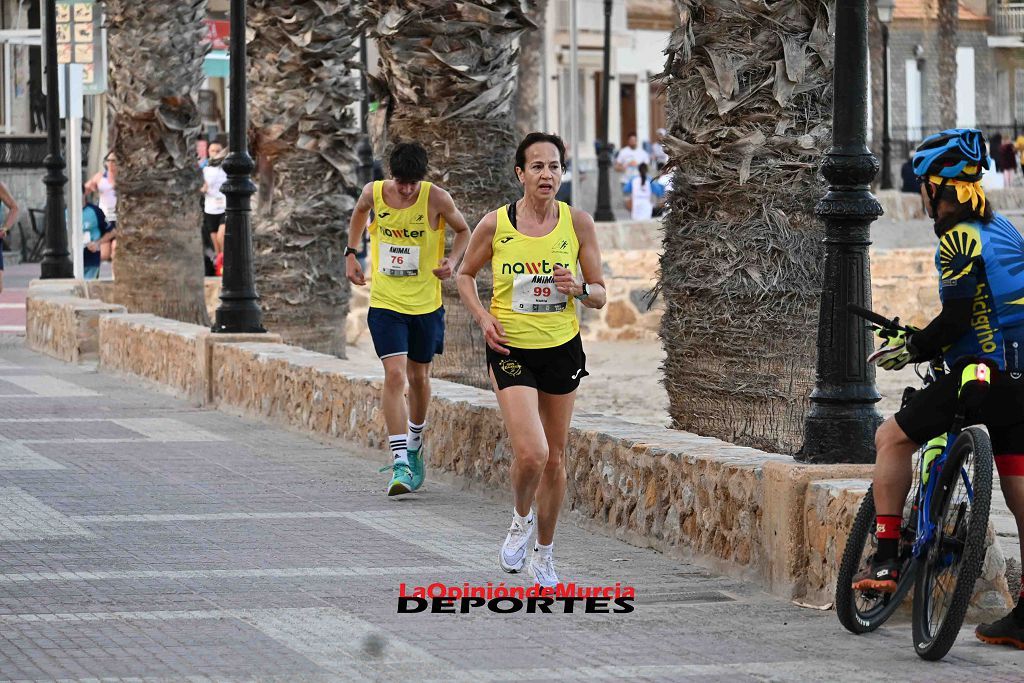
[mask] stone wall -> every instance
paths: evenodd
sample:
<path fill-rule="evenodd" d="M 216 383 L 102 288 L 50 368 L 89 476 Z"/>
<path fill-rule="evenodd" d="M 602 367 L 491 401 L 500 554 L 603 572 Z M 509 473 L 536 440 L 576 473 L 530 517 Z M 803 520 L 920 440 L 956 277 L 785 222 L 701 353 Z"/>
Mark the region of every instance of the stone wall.
<path fill-rule="evenodd" d="M 33 281 L 31 288 L 37 294 L 45 292 L 46 296 L 30 296 L 26 302 L 27 315 L 26 330 L 27 343 L 30 347 L 67 362 L 74 362 L 97 359 L 99 350 L 98 327 L 101 315 L 107 313 L 125 312 L 125 307 L 79 298 L 84 292 L 82 284 L 72 280 Z"/>
<path fill-rule="evenodd" d="M 573 418 L 566 458 L 569 484 L 565 506 L 578 522 L 634 544 L 701 559 L 722 569 L 755 578 L 774 592 L 803 601 L 829 602 L 834 589 L 835 564 L 871 466 L 809 466 L 775 455 L 684 432 L 637 425 L 603 415 L 581 414 Z M 100 314 L 95 342 L 100 348 L 100 370 L 144 378 L 196 403 L 306 431 L 384 450 L 386 436 L 379 400 L 383 376 L 379 363 L 345 360 L 285 345 L 274 335 L 212 335 L 204 328 L 145 315 L 112 311 Z M 512 453 L 492 392 L 442 381 L 433 381 L 432 426 L 427 451 L 430 471 L 495 491 L 507 490 Z M 74 322 L 80 310 L 93 310 L 97 302 L 69 295 L 67 288 L 35 286 L 29 292 L 30 329 L 53 331 L 28 336 L 30 347 L 49 351 L 52 338 L 67 339 L 79 334 Z M 978 600 L 998 612 L 1011 603 L 1000 569 L 1006 569 L 1001 553 L 992 552 L 987 567 L 991 579 L 979 585 Z"/>
<path fill-rule="evenodd" d="M 889 318 L 900 317 L 901 322 L 924 328 L 941 309 L 938 293 L 938 283 L 934 263 L 935 249 L 908 249 L 877 250 L 871 252 L 872 309 Z"/>

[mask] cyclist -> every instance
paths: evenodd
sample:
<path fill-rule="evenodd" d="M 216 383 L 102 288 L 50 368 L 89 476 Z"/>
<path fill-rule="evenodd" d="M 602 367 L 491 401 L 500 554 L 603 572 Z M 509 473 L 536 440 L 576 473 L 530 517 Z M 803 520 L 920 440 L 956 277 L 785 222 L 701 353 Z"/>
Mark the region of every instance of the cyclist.
<path fill-rule="evenodd" d="M 417 491 L 425 479 L 423 439 L 430 396 L 430 365 L 434 356 L 443 352 L 444 326 L 441 281 L 450 278 L 470 239 L 469 227 L 447 191 L 425 180 L 429 160 L 424 146 L 409 141 L 393 146 L 389 161 L 392 179 L 370 182 L 364 188 L 351 215 L 348 245 L 345 251 L 347 277 L 352 284 L 365 286 L 368 280 L 357 257 L 369 221 L 373 273 L 367 321 L 374 347 L 385 372 L 382 403 L 393 459 L 392 476 L 387 489 L 389 497 Z M 446 225 L 454 232 L 450 253 L 445 257 Z"/>
<path fill-rule="evenodd" d="M 987 363 L 991 370 L 991 388 L 976 414 L 967 414 L 968 424 L 985 424 L 989 430 L 1003 494 L 1024 539 L 1024 380 L 1020 379 L 1024 368 L 1024 240 L 1012 224 L 992 211 L 979 182 L 989 160 L 984 136 L 977 129 L 950 129 L 926 138 L 913 156 L 914 173 L 922 180 L 922 193 L 939 242 L 935 261 L 940 281 L 941 313 L 923 329 L 886 335 L 884 345 L 868 359 L 886 371 L 903 368 L 907 363 L 928 360 L 941 351 L 951 372 L 913 395 L 906 405 L 877 429 L 873 493 L 877 514 L 877 550 L 865 575 L 855 578 L 853 589 L 894 592 L 899 579 L 899 544 L 902 513 L 912 482 L 911 455 L 924 443 L 949 431 L 956 410 L 961 368 L 970 361 Z M 1019 599 L 1011 614 L 991 624 L 981 624 L 975 633 L 984 642 L 1024 647 L 1024 600 Z"/>
<path fill-rule="evenodd" d="M 577 387 L 587 372 L 576 307 L 603 308 L 606 298 L 597 234 L 592 216 L 555 199 L 565 168 L 565 145 L 557 135 L 534 132 L 523 138 L 515 154 L 515 171 L 523 187 L 523 197 L 485 215 L 474 231 L 456 280 L 461 298 L 480 326 L 487 343 L 487 365 L 513 451 L 511 477 L 514 496 L 513 520 L 499 555 L 499 566 L 508 573 L 520 572 L 527 563 L 528 547 L 536 523 L 536 539 L 528 570 L 539 585 L 554 588 L 559 582 L 553 559 L 553 538 L 566 487 L 564 456 Z M 488 310 L 481 302 L 474 278 L 489 263 L 493 279 L 493 296 Z"/>

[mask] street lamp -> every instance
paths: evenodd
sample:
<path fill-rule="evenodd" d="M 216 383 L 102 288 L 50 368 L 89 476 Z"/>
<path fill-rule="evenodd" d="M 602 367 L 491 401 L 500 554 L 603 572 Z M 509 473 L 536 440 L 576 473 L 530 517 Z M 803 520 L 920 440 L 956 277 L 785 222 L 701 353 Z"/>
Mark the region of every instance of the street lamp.
<path fill-rule="evenodd" d="M 47 93 L 46 108 L 48 153 L 44 160 L 47 171 L 44 181 L 47 191 L 45 214 L 45 246 L 41 269 L 41 279 L 74 278 L 73 267 L 68 248 L 64 195 L 67 179 L 64 173 L 65 163 L 61 148 L 58 99 L 59 95 L 55 0 L 46 0 L 45 31 Z"/>
<path fill-rule="evenodd" d="M 892 21 L 895 4 L 895 0 L 876 0 L 877 13 L 881 28 L 883 59 L 883 117 L 881 178 L 880 185 L 881 189 L 892 189 L 891 168 L 890 110 L 890 77 L 889 54 L 889 25 Z"/>
<path fill-rule="evenodd" d="M 246 69 L 246 42 L 245 0 L 230 0 L 230 129 L 229 140 L 230 152 L 222 164 L 228 178 L 221 189 L 226 198 L 223 272 L 219 306 L 216 312 L 212 331 L 216 333 L 263 333 L 262 316 L 255 290 L 251 230 L 251 196 L 257 191 L 251 179 L 254 163 L 247 150 Z"/>
<path fill-rule="evenodd" d="M 594 221 L 614 221 L 615 217 L 611 205 L 610 177 L 611 155 L 611 146 L 608 139 L 609 119 L 610 61 L 611 43 L 611 24 L 612 0 L 604 0 L 604 42 L 602 88 L 601 137 L 599 144 L 598 169 L 598 185 L 597 206 L 594 215 Z"/>
<path fill-rule="evenodd" d="M 796 459 L 811 462 L 872 462 L 874 458 L 874 434 L 882 419 L 873 405 L 881 398 L 874 385 L 874 368 L 865 361 L 871 347 L 871 335 L 865 324 L 846 310 L 849 303 L 870 307 L 870 276 L 868 265 L 869 228 L 872 221 L 882 214 L 881 205 L 868 189 L 880 166 L 867 147 L 867 61 L 868 55 L 867 0 L 850 0 L 836 3 L 835 62 L 833 77 L 833 142 L 820 169 L 830 185 L 827 193 L 818 203 L 814 211 L 825 222 L 825 258 L 817 342 L 818 350 L 816 386 L 810 397 L 811 406 L 805 422 L 805 442 Z"/>

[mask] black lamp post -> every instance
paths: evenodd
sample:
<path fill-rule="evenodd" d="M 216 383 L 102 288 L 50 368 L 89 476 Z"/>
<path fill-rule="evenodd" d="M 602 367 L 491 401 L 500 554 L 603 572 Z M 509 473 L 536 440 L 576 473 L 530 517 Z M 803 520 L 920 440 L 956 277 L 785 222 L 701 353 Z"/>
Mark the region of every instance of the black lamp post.
<path fill-rule="evenodd" d="M 44 182 L 47 188 L 45 215 L 45 246 L 41 269 L 41 279 L 74 278 L 73 267 L 68 248 L 64 195 L 67 179 L 64 173 L 66 165 L 61 149 L 59 109 L 59 97 L 55 0 L 46 0 L 45 28 L 46 32 L 46 65 L 47 91 L 46 108 L 48 153 L 44 160 L 47 171 Z"/>
<path fill-rule="evenodd" d="M 890 76 L 889 53 L 889 25 L 892 20 L 896 0 L 876 0 L 876 5 L 878 17 L 881 28 L 883 59 L 883 114 L 881 179 L 880 184 L 881 189 L 892 189 L 891 166 L 890 107 Z"/>
<path fill-rule="evenodd" d="M 231 0 L 230 9 L 230 152 L 222 164 L 228 179 L 221 188 L 226 198 L 224 252 L 222 286 L 220 295 L 221 303 L 216 312 L 212 331 L 216 333 L 263 333 L 262 316 L 255 289 L 251 232 L 251 196 L 257 191 L 251 179 L 254 163 L 247 150 L 245 0 Z"/>
<path fill-rule="evenodd" d="M 823 286 L 818 329 L 817 379 L 805 425 L 805 442 L 797 459 L 813 462 L 871 462 L 874 458 L 874 433 L 882 419 L 873 405 L 881 398 L 874 386 L 874 368 L 865 361 L 871 347 L 871 335 L 865 324 L 847 311 L 847 303 L 870 307 L 870 275 L 868 265 L 869 230 L 871 222 L 883 213 L 880 205 L 867 186 L 878 171 L 879 163 L 866 146 L 868 88 L 849 84 L 867 84 L 868 33 L 867 28 L 868 0 L 850 0 L 836 4 L 836 29 L 833 119 L 833 144 L 822 165 L 822 173 L 831 185 L 816 207 L 816 214 L 824 221 L 826 229 Z"/>
<path fill-rule="evenodd" d="M 608 139 L 609 119 L 610 62 L 611 42 L 611 24 L 612 0 L 604 0 L 604 42 L 602 88 L 601 133 L 599 145 L 598 168 L 598 184 L 597 205 L 594 217 L 594 221 L 614 221 L 615 217 L 611 204 L 610 177 L 611 157 L 611 146 Z"/>

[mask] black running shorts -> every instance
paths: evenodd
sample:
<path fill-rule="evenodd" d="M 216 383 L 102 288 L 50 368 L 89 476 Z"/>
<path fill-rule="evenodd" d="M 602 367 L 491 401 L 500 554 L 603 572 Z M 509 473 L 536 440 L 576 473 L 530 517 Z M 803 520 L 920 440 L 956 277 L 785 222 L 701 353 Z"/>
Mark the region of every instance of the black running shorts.
<path fill-rule="evenodd" d="M 493 374 L 499 390 L 514 386 L 528 386 L 549 394 L 563 395 L 571 393 L 577 389 L 581 379 L 589 374 L 585 368 L 586 357 L 582 346 L 581 335 L 577 334 L 573 339 L 559 346 L 539 349 L 526 349 L 509 347 L 510 355 L 503 355 L 487 347 L 487 363 Z"/>
<path fill-rule="evenodd" d="M 217 232 L 221 224 L 225 222 L 225 214 L 211 214 L 203 212 L 203 229 L 205 234 L 213 234 Z"/>
<path fill-rule="evenodd" d="M 967 415 L 967 424 L 985 424 L 991 439 L 997 467 L 1001 476 L 1024 476 L 1024 378 L 1016 379 L 1001 371 L 993 370 L 991 374 L 991 386 L 979 410 Z M 954 418 L 961 373 L 958 369 L 942 377 L 934 383 L 914 393 L 908 402 L 895 416 L 896 422 L 907 436 L 919 445 L 949 430 Z"/>

